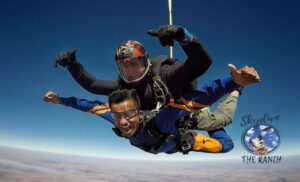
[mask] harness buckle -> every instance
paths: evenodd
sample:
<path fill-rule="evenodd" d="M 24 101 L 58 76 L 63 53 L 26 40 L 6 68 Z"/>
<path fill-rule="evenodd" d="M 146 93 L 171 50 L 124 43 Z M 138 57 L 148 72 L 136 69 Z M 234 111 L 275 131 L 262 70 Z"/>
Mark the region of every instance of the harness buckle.
<path fill-rule="evenodd" d="M 191 145 L 187 143 L 183 144 L 181 146 L 183 153 L 184 153 L 189 150 L 191 149 Z"/>

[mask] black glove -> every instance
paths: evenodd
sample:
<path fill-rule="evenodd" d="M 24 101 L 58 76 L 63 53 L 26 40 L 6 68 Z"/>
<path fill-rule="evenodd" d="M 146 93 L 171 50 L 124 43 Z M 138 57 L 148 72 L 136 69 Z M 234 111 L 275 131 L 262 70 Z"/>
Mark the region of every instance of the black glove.
<path fill-rule="evenodd" d="M 181 42 L 185 37 L 185 29 L 182 27 L 174 25 L 163 25 L 165 26 L 161 26 L 158 31 L 154 30 L 148 30 L 147 32 L 148 34 L 153 36 L 158 37 L 160 42 L 163 47 L 168 46 L 173 46 L 174 44 L 173 38 L 174 39 L 179 42 Z"/>
<path fill-rule="evenodd" d="M 55 60 L 54 62 L 54 66 L 57 67 L 59 65 L 63 67 L 65 67 L 70 64 L 75 62 L 76 58 L 76 50 L 77 52 L 76 48 L 75 50 L 67 52 L 61 52 Z"/>
<path fill-rule="evenodd" d="M 179 129 L 180 135 L 178 143 L 178 147 L 179 151 L 180 151 L 184 154 L 188 154 L 188 152 L 192 150 L 195 143 L 195 137 L 196 133 L 191 130 Z"/>

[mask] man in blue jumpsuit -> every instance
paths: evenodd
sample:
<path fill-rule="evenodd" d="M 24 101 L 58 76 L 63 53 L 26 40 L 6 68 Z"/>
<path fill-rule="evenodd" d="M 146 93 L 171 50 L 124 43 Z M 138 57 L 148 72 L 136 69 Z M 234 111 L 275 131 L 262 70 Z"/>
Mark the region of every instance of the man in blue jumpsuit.
<path fill-rule="evenodd" d="M 128 138 L 131 144 L 153 154 L 164 152 L 170 154 L 179 151 L 186 153 L 191 150 L 196 151 L 215 152 L 228 152 L 234 147 L 231 139 L 226 133 L 224 129 L 220 128 L 216 130 L 209 131 L 210 138 L 190 130 L 191 128 L 183 126 L 178 127 L 178 121 L 185 116 L 189 115 L 191 111 L 195 111 L 212 104 L 227 93 L 231 92 L 241 86 L 234 83 L 232 78 L 224 78 L 205 85 L 197 91 L 193 91 L 185 93 L 183 98 L 170 104 L 158 113 L 149 121 L 147 117 L 151 118 L 151 114 L 144 114 L 148 111 L 141 111 L 139 98 L 135 90 L 129 90 L 127 89 L 114 91 L 109 97 L 109 105 L 99 101 L 90 101 L 73 97 L 66 98 L 60 97 L 53 93 L 47 93 L 43 99 L 48 102 L 57 103 L 72 107 L 84 111 L 99 115 L 113 124 L 121 136 Z"/>

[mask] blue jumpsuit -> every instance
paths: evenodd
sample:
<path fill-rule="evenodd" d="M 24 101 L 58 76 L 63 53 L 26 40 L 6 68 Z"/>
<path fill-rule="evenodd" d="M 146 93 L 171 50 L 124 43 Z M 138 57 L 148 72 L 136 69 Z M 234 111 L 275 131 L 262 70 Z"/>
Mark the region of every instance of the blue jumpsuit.
<path fill-rule="evenodd" d="M 163 133 L 167 135 L 178 136 L 179 134 L 179 130 L 176 126 L 176 121 L 185 116 L 190 114 L 191 111 L 195 111 L 210 105 L 214 103 L 226 94 L 236 89 L 241 86 L 234 83 L 231 77 L 216 80 L 208 84 L 206 84 L 197 91 L 190 91 L 185 93 L 182 98 L 169 105 L 164 108 L 156 115 L 155 120 L 155 124 L 158 129 Z M 84 99 L 80 99 L 73 97 L 64 98 L 60 96 L 61 104 L 72 107 L 85 112 L 89 112 L 97 115 L 114 124 L 110 111 L 108 104 L 98 101 L 89 101 Z M 158 138 L 152 136 L 146 131 L 145 126 L 141 125 L 138 129 L 135 135 L 128 138 L 131 144 L 138 147 L 139 146 L 150 147 L 155 145 L 160 142 Z M 233 147 L 232 139 L 227 135 L 224 129 L 218 129 L 220 130 L 210 131 L 209 133 L 210 137 L 218 140 L 221 145 L 222 149 L 220 152 L 226 152 L 230 151 Z M 177 140 L 170 140 L 163 143 L 157 152 L 159 153 L 163 152 L 168 154 L 173 153 L 177 151 L 176 149 L 178 144 Z"/>

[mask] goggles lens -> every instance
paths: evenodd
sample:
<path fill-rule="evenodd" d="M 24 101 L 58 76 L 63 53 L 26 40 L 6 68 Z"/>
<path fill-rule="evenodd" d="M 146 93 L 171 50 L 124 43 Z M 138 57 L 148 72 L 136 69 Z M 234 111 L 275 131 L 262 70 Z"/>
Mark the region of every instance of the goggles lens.
<path fill-rule="evenodd" d="M 119 65 L 128 64 L 134 64 L 141 65 L 141 64 L 145 66 L 145 63 L 147 63 L 147 58 L 143 56 L 144 57 L 135 57 L 133 58 L 129 57 L 121 59 L 118 59 L 117 62 Z"/>
<path fill-rule="evenodd" d="M 122 120 L 121 119 L 122 117 L 126 119 L 126 120 L 130 120 L 131 119 L 137 115 L 139 111 L 138 109 L 132 109 L 122 112 L 112 112 L 112 118 L 116 121 Z"/>
<path fill-rule="evenodd" d="M 147 71 L 146 66 L 147 68 L 148 60 L 144 57 L 140 57 L 136 58 L 126 58 L 117 60 L 117 64 L 120 72 L 120 74 L 124 80 L 132 81 L 141 79 L 142 78 L 143 78 Z"/>

